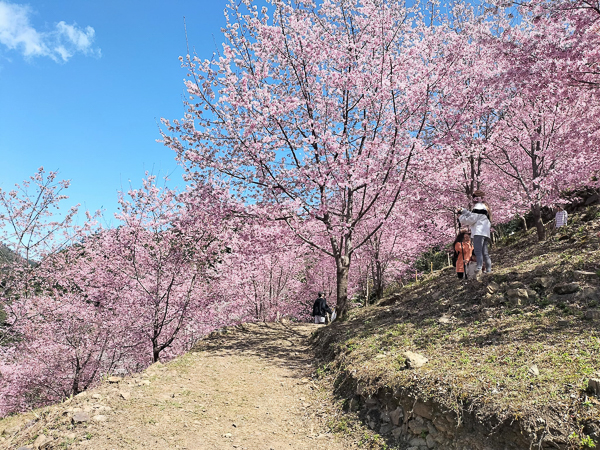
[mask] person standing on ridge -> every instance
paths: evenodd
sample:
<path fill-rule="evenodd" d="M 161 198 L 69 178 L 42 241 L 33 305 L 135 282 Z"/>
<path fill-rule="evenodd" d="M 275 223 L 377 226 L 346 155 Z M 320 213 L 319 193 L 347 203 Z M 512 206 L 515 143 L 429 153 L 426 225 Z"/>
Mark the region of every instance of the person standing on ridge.
<path fill-rule="evenodd" d="M 461 207 L 458 212 L 461 214 L 459 220 L 462 225 L 468 225 L 471 229 L 471 233 L 474 245 L 474 250 L 477 262 L 475 277 L 479 282 L 481 279 L 482 268 L 485 261 L 486 273 L 491 273 L 491 269 L 492 265 L 488 250 L 490 235 L 491 223 L 489 219 L 489 213 L 485 203 L 476 203 L 471 212 Z"/>
<path fill-rule="evenodd" d="M 483 190 L 478 189 L 473 192 L 472 197 L 473 204 L 482 203 L 487 210 L 487 215 L 490 222 L 490 236 L 488 240 L 489 246 L 493 242 L 493 238 L 494 230 L 491 224 L 493 221 L 492 214 L 492 210 L 489 204 L 485 200 L 485 194 Z M 491 267 L 488 268 L 486 265 L 486 261 L 484 259 L 484 263 L 483 270 L 485 272 L 491 272 Z"/>
<path fill-rule="evenodd" d="M 333 311 L 331 309 L 327 304 L 323 293 L 319 291 L 318 296 L 313 305 L 312 315 L 314 316 L 315 324 L 325 324 L 326 315 L 327 313 L 332 314 Z"/>

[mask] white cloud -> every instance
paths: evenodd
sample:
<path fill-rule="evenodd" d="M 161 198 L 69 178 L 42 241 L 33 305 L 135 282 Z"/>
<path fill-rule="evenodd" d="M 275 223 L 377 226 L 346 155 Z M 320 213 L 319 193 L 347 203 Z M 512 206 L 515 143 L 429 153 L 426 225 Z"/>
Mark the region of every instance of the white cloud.
<path fill-rule="evenodd" d="M 19 51 L 27 58 L 38 56 L 50 57 L 57 62 L 61 61 L 66 62 L 75 54 L 79 52 L 88 55 L 99 57 L 101 54 L 100 49 L 93 46 L 95 31 L 92 27 L 79 28 L 76 24 L 70 25 L 62 21 L 58 22 L 52 30 L 43 32 L 35 29 L 30 23 L 29 18 L 32 12 L 28 5 L 19 5 L 0 0 L 0 43 L 9 49 Z"/>

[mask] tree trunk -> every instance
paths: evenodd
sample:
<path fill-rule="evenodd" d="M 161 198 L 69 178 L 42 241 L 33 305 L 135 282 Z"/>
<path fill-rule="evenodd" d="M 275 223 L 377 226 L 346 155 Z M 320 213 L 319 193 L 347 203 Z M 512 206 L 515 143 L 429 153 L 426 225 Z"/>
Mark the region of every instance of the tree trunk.
<path fill-rule="evenodd" d="M 541 213 L 541 206 L 538 204 L 532 208 L 532 211 L 537 231 L 538 242 L 545 241 L 546 237 L 546 231 L 542 220 Z"/>
<path fill-rule="evenodd" d="M 365 302 L 364 306 L 367 307 L 369 303 L 370 290 L 369 287 L 369 269 L 367 266 L 366 277 L 366 287 Z"/>
<path fill-rule="evenodd" d="M 77 367 L 72 386 L 72 395 L 74 396 L 80 393 L 81 392 L 79 388 L 80 369 L 81 368 Z"/>
<path fill-rule="evenodd" d="M 342 320 L 346 319 L 348 310 L 347 303 L 348 279 L 350 260 L 347 256 L 340 256 L 342 257 L 336 258 L 337 274 L 337 316 Z"/>
<path fill-rule="evenodd" d="M 458 216 L 456 212 L 453 212 L 453 216 L 454 232 L 455 237 L 458 233 L 459 229 L 458 220 Z"/>
<path fill-rule="evenodd" d="M 155 363 L 159 361 L 160 351 L 161 351 L 157 344 L 155 340 L 152 340 L 153 348 L 153 363 Z"/>
<path fill-rule="evenodd" d="M 374 286 L 374 293 L 377 301 L 382 299 L 383 295 L 383 285 L 384 287 L 383 278 L 383 272 L 384 272 L 382 264 L 380 260 L 376 260 L 374 274 L 373 278 Z"/>
<path fill-rule="evenodd" d="M 534 216 L 534 222 L 537 232 L 538 242 L 543 242 L 546 238 L 546 233 L 541 214 L 541 201 L 540 203 L 541 195 L 541 188 L 538 182 L 534 181 L 539 178 L 541 175 L 540 171 L 541 161 L 540 153 L 541 151 L 541 144 L 538 139 L 532 147 L 532 174 L 534 180 L 533 186 L 536 199 L 535 203 L 532 208 L 533 218 Z M 542 129 L 540 125 L 536 130 L 537 133 L 541 133 Z"/>

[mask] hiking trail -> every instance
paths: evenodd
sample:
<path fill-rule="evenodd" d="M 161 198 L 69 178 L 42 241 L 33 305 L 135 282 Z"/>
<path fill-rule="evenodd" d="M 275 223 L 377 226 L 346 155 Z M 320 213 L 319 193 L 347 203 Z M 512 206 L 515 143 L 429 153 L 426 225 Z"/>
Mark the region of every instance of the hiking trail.
<path fill-rule="evenodd" d="M 341 450 L 355 447 L 354 442 L 343 442 L 344 437 L 327 432 L 327 417 L 332 406 L 330 394 L 312 382 L 308 375 L 313 371 L 312 352 L 306 341 L 316 326 L 308 324 L 259 323 L 228 328 L 226 334 L 213 333 L 188 353 L 166 364 L 155 363 L 142 373 L 121 379 L 111 378 L 97 387 L 62 403 L 0 420 L 1 448 L 58 448 L 108 450 L 117 449 L 229 449 L 268 450 L 293 449 L 297 450 L 322 449 Z"/>

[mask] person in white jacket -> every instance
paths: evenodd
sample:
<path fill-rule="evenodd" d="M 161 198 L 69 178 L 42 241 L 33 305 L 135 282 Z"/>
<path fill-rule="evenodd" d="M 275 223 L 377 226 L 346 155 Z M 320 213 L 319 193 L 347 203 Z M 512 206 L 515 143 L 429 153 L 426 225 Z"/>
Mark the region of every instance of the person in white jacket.
<path fill-rule="evenodd" d="M 471 229 L 471 234 L 474 246 L 474 251 L 477 261 L 476 272 L 476 276 L 480 275 L 485 261 L 486 273 L 491 273 L 492 264 L 488 249 L 488 245 L 490 238 L 490 231 L 491 225 L 487 208 L 484 203 L 477 203 L 471 212 L 463 208 L 459 211 L 461 215 L 459 218 L 461 225 L 468 225 Z"/>

